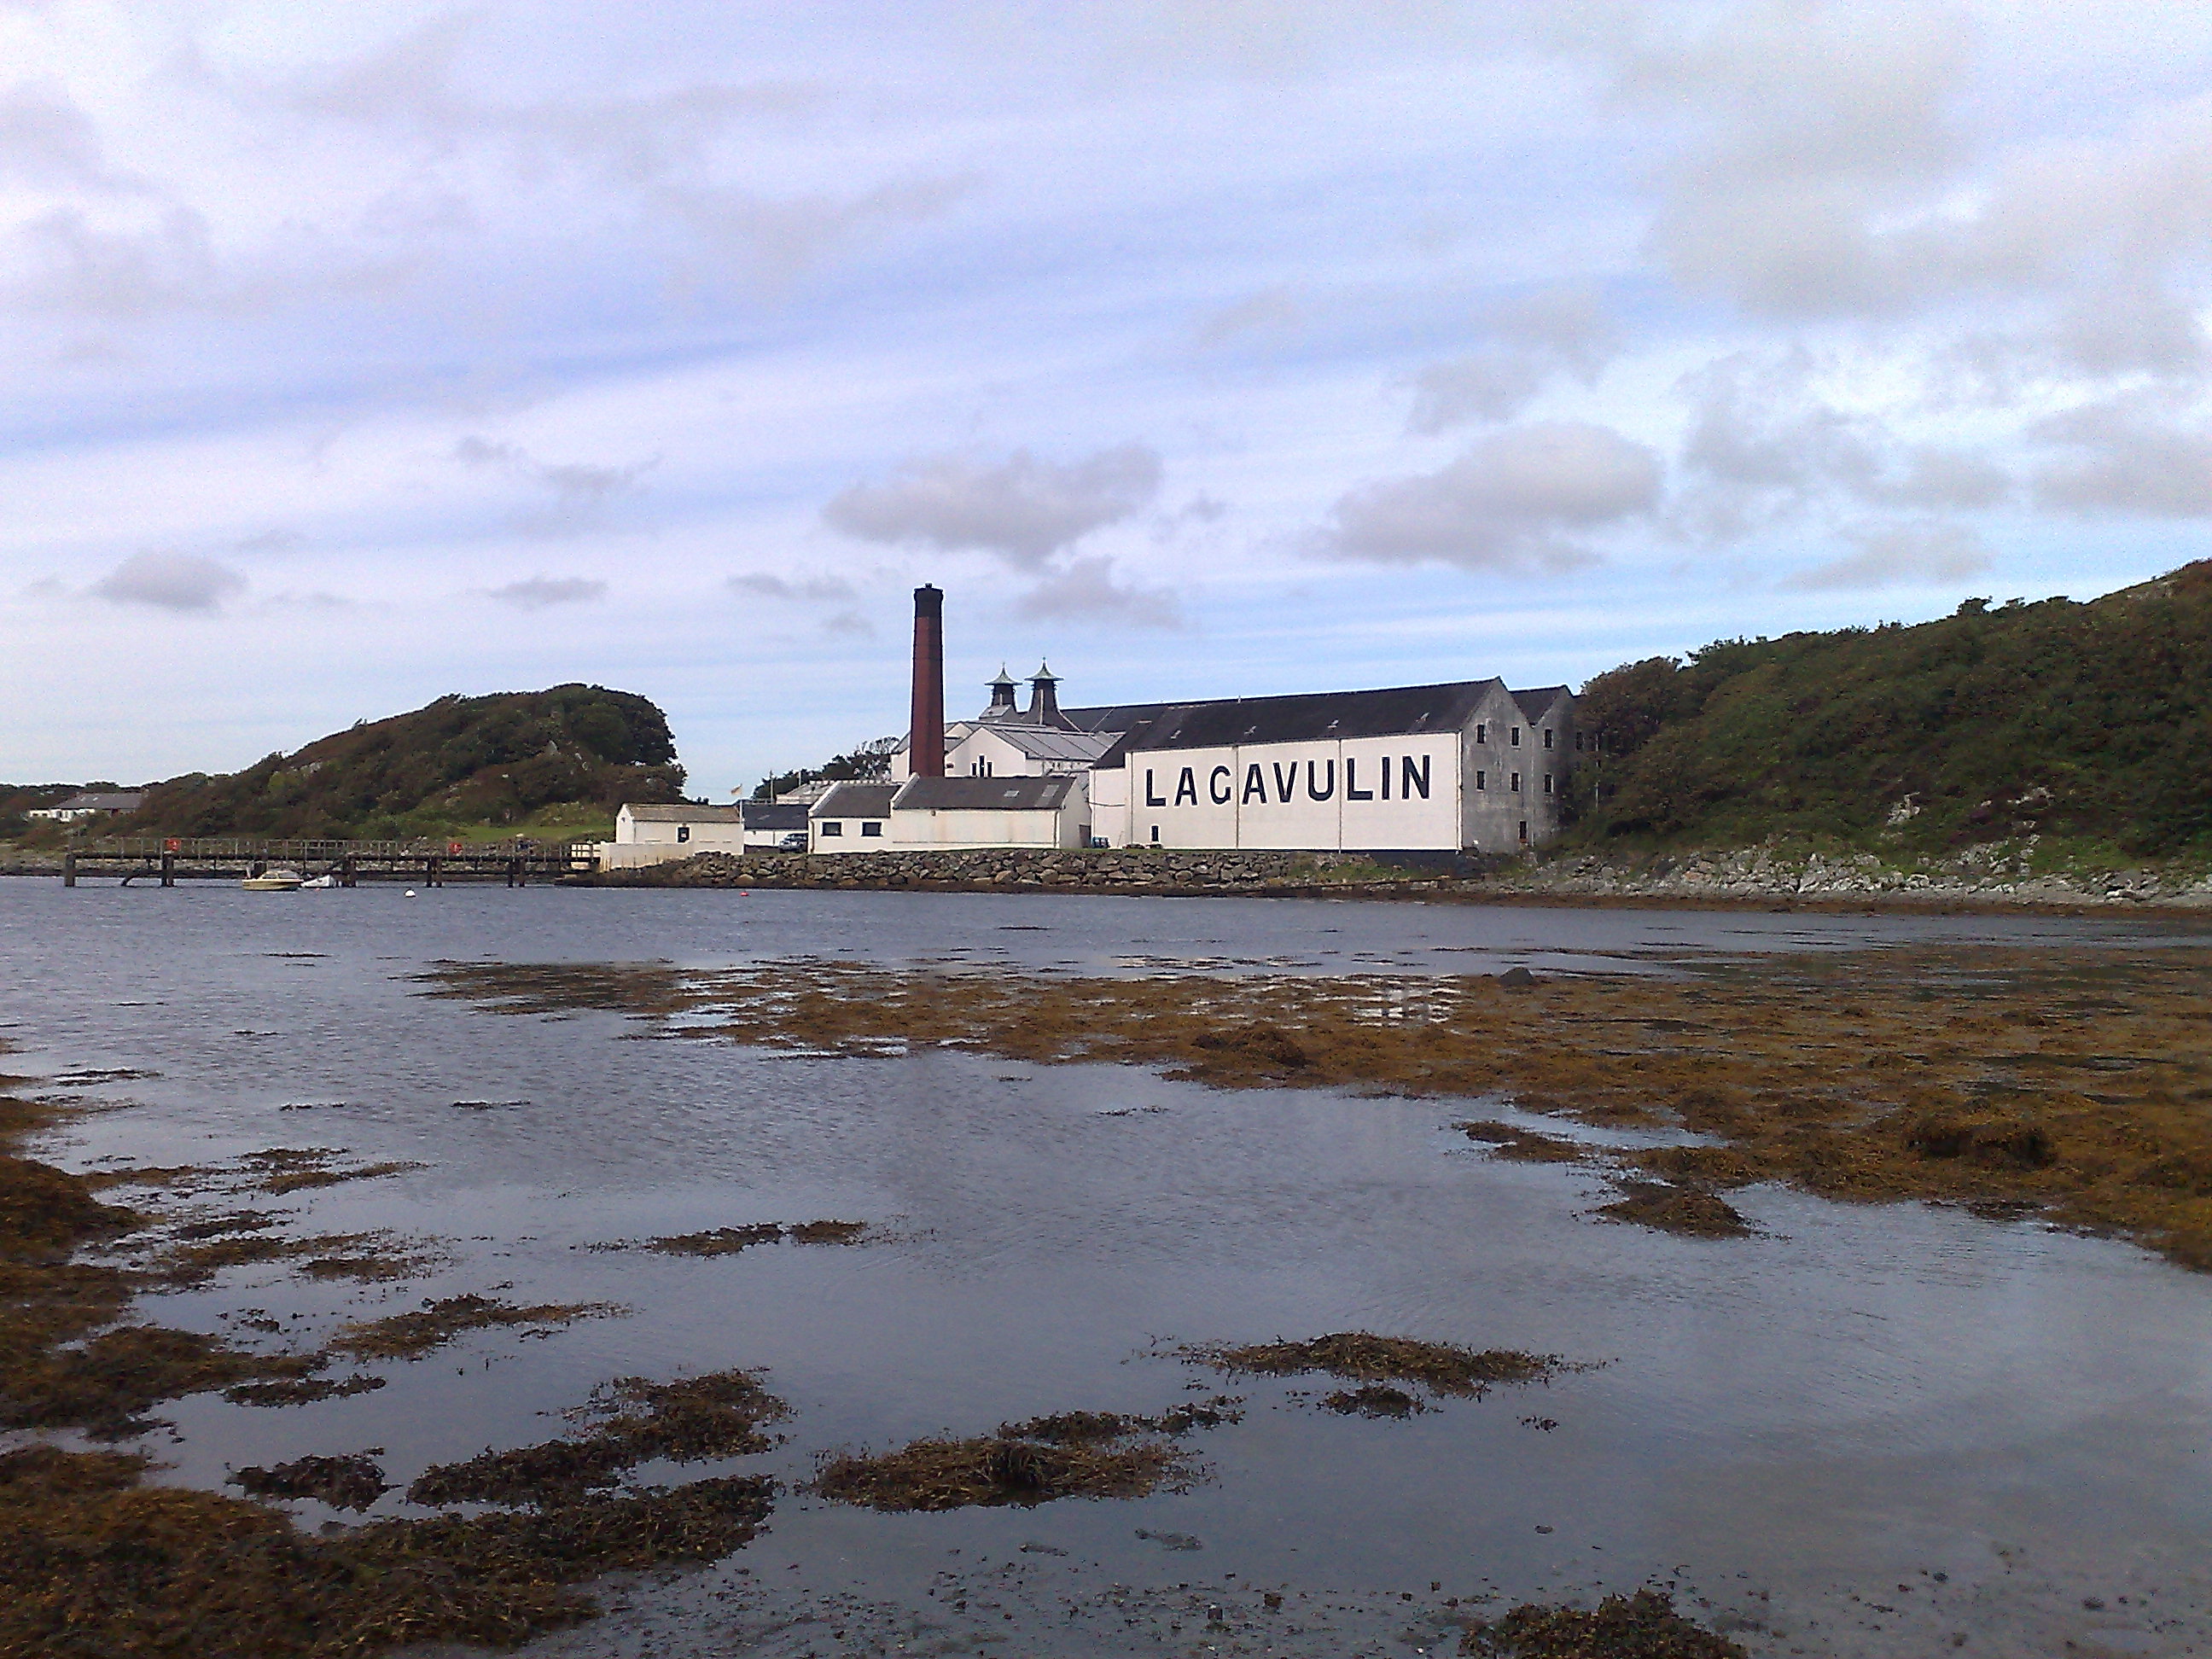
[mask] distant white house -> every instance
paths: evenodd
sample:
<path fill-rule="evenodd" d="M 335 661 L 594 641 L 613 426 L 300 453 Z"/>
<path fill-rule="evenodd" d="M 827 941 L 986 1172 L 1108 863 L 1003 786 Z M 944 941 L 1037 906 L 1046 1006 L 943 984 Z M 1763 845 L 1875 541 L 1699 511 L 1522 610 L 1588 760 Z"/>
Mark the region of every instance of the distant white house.
<path fill-rule="evenodd" d="M 69 822 L 95 817 L 115 817 L 137 811 L 144 803 L 145 792 L 81 792 L 52 806 L 28 810 L 24 816 L 30 818 Z"/>
<path fill-rule="evenodd" d="M 801 805 L 750 801 L 731 805 L 624 804 L 617 811 L 614 841 L 599 844 L 601 869 L 624 869 L 685 859 L 707 852 L 735 854 L 768 849 L 804 848 L 808 828 L 807 809 Z"/>
<path fill-rule="evenodd" d="M 1085 772 L 1072 771 L 1048 775 L 968 775 L 911 779 L 899 787 L 890 804 L 891 841 L 898 848 L 946 850 L 997 847 L 1044 848 L 1085 847 L 1091 836 Z"/>
<path fill-rule="evenodd" d="M 889 847 L 891 805 L 897 787 L 888 783 L 847 781 L 837 783 L 813 804 L 809 812 L 810 850 L 815 853 L 848 853 L 884 850 Z"/>

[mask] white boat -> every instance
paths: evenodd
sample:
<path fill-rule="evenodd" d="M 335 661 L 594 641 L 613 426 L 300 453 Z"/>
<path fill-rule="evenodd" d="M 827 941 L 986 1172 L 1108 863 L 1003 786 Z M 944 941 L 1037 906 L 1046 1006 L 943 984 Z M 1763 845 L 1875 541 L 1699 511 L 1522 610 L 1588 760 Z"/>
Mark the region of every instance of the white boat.
<path fill-rule="evenodd" d="M 305 884 L 305 879 L 300 872 L 292 869 L 278 867 L 269 869 L 258 875 L 248 876 L 240 882 L 242 890 L 252 891 L 291 891 L 300 890 Z"/>
<path fill-rule="evenodd" d="M 340 886 L 337 878 L 334 874 L 327 873 L 306 880 L 299 884 L 301 889 L 313 890 L 332 890 Z"/>

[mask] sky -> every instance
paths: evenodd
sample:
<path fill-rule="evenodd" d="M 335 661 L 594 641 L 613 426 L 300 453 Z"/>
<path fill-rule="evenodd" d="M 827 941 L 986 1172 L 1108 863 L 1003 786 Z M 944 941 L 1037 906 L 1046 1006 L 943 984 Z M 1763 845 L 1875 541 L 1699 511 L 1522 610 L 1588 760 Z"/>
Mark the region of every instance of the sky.
<path fill-rule="evenodd" d="M 584 681 L 641 693 L 667 710 L 696 794 L 714 799 L 904 726 L 912 587 L 945 589 L 951 712 L 981 708 L 991 674 L 1050 661 L 1072 705 L 1488 678 L 1550 685 L 1723 638 L 1942 616 L 1968 596 L 2087 599 L 2212 554 L 2212 5 L 2182 0 L 1669 3 L 1668 0 L 1125 0 L 1097 8 L 1003 0 L 286 4 L 0 0 L 0 779 L 133 781 L 227 769 L 438 697 Z"/>

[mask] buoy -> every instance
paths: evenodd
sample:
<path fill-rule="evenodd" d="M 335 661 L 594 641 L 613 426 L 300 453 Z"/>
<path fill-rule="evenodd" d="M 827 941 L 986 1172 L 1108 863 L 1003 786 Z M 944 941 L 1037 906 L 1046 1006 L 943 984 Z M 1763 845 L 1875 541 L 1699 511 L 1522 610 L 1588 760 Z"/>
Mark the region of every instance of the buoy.
<path fill-rule="evenodd" d="M 417 896 L 415 890 L 406 890 L 404 896 L 411 898 Z"/>

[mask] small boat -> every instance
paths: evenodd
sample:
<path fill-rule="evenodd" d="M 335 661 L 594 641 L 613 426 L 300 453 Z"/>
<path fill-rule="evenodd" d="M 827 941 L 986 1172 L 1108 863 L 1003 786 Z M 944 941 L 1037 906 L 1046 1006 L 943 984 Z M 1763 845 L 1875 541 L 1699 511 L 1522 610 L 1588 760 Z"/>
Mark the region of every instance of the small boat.
<path fill-rule="evenodd" d="M 300 884 L 301 889 L 307 890 L 335 890 L 339 884 L 337 876 L 327 872 L 322 875 L 305 880 Z"/>
<path fill-rule="evenodd" d="M 248 876 L 240 882 L 242 890 L 252 891 L 295 891 L 305 885 L 305 879 L 298 871 L 280 867 L 267 870 L 259 874 Z"/>

